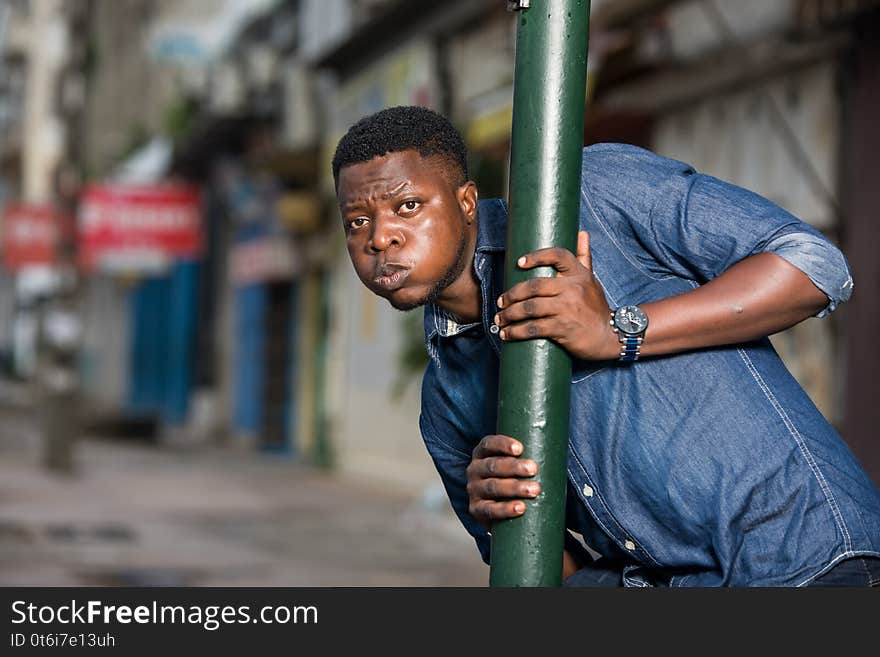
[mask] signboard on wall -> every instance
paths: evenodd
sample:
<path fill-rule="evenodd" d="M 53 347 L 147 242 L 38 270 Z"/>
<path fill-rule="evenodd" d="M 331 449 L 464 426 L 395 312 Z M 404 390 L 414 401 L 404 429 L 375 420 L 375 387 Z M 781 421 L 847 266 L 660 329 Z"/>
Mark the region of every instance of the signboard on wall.
<path fill-rule="evenodd" d="M 81 264 L 88 269 L 139 271 L 151 270 L 174 259 L 196 258 L 201 254 L 203 242 L 202 216 L 199 191 L 192 186 L 180 184 L 133 185 L 101 184 L 88 186 L 81 195 L 78 222 L 78 245 Z"/>
<path fill-rule="evenodd" d="M 56 264 L 58 247 L 61 239 L 62 217 L 54 207 L 46 205 L 12 204 L 5 208 L 2 214 L 2 257 L 4 266 L 10 271 L 17 271 L 26 266 L 41 265 L 45 266 Z"/>

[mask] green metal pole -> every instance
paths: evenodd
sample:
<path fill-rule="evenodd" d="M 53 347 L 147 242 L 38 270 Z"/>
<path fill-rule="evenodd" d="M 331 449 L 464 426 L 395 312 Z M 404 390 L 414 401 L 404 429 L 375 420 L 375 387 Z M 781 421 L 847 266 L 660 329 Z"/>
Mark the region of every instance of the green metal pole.
<path fill-rule="evenodd" d="M 519 256 L 543 247 L 561 246 L 575 252 L 578 226 L 590 0 L 519 0 L 518 4 L 508 228 L 505 270 L 506 289 L 531 277 L 555 275 L 551 267 L 525 271 L 515 265 Z M 514 436 L 524 444 L 523 456 L 537 461 L 542 492 L 538 498 L 526 502 L 527 512 L 518 518 L 502 521 L 493 526 L 490 586 L 557 586 L 561 584 L 564 530 L 571 363 L 567 354 L 551 341 L 540 339 L 504 344 L 501 354 L 498 418 L 498 433 Z"/>

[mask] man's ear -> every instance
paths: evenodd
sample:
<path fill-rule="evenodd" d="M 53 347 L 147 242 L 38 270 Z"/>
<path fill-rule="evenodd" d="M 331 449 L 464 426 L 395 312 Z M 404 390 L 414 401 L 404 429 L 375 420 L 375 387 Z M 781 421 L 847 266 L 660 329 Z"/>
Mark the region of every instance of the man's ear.
<path fill-rule="evenodd" d="M 456 194 L 462 213 L 465 215 L 468 225 L 472 224 L 476 221 L 477 217 L 478 193 L 476 184 L 470 180 L 457 188 Z"/>

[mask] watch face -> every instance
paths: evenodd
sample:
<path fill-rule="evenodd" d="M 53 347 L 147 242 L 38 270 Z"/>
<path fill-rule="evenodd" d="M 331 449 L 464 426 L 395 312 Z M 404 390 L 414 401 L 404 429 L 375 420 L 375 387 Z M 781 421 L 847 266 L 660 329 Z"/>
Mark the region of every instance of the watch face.
<path fill-rule="evenodd" d="M 647 316 L 641 309 L 636 306 L 623 306 L 616 311 L 615 316 L 615 325 L 622 333 L 632 335 L 639 334 L 645 331 L 649 322 Z"/>

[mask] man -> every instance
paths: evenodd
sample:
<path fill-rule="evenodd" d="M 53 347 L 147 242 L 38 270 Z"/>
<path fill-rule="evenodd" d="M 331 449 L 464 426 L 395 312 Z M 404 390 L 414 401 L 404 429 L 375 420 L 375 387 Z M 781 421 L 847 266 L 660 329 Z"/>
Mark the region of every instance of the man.
<path fill-rule="evenodd" d="M 455 510 L 488 564 L 491 523 L 527 512 L 524 501 L 540 495 L 536 463 L 520 457 L 522 446 L 514 437 L 495 435 L 499 353 L 502 342 L 545 337 L 564 347 L 573 358 L 568 470 L 567 527 L 601 557 L 595 561 L 567 531 L 564 570 L 567 584 L 650 586 L 876 584 L 880 579 L 880 495 L 844 443 L 784 367 L 766 337 L 814 315 L 825 316 L 850 297 L 852 282 L 843 255 L 816 231 L 763 198 L 636 147 L 604 144 L 584 149 L 578 253 L 553 248 L 522 255 L 517 264 L 524 269 L 550 264 L 557 274 L 503 289 L 506 208 L 501 200 L 479 201 L 475 184 L 468 179 L 462 138 L 444 117 L 424 108 L 396 107 L 360 120 L 340 141 L 332 165 L 349 254 L 361 282 L 401 311 L 425 305 L 425 335 L 430 361 L 423 383 L 420 429 Z"/>

